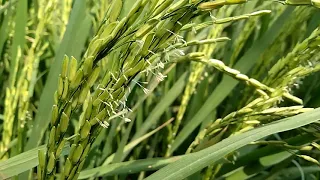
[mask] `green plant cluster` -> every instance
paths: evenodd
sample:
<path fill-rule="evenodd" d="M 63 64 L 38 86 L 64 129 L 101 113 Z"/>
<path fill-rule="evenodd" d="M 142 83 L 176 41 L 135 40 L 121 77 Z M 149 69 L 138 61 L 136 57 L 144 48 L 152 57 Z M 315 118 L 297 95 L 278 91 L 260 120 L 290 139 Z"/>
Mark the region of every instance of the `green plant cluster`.
<path fill-rule="evenodd" d="M 249 0 L 91 0 L 87 1 L 65 0 L 38 0 L 34 1 L 20 0 L 0 0 L 0 130 L 0 179 L 147 179 L 151 180 L 166 179 L 170 180 L 187 179 L 320 179 L 319 137 L 320 103 L 320 0 L 283 0 L 277 1 Z"/>

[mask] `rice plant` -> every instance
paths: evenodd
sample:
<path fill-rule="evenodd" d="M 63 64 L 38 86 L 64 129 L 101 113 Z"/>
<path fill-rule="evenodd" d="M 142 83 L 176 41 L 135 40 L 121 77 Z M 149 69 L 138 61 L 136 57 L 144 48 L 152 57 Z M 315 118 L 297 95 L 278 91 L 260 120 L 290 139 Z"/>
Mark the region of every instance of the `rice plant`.
<path fill-rule="evenodd" d="M 319 137 L 320 103 L 319 99 L 320 43 L 320 0 L 281 0 L 277 1 L 247 0 L 110 0 L 71 1 L 47 0 L 30 1 L 2 0 L 0 4 L 0 99 L 0 179 L 146 179 L 150 180 L 207 179 L 320 179 Z"/>

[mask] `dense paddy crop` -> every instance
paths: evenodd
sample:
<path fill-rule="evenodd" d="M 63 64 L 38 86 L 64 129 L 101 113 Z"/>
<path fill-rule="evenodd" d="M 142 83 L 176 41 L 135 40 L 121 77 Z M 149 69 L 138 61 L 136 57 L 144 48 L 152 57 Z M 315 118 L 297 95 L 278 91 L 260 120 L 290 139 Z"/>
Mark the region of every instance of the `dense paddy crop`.
<path fill-rule="evenodd" d="M 320 179 L 320 49 L 320 0 L 98 0 L 0 0 L 0 179 L 43 180 L 59 179 L 156 180 L 212 180 L 261 180 L 305 180 Z"/>

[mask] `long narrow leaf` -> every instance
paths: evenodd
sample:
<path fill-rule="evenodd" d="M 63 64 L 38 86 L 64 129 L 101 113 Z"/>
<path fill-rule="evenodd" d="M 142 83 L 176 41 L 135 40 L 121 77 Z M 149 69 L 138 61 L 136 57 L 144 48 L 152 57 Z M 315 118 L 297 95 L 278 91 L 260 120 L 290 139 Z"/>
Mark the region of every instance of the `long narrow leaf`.
<path fill-rule="evenodd" d="M 7 160 L 0 162 L 0 178 L 6 179 L 17 175 L 34 167 L 38 165 L 38 150 L 45 150 L 47 145 L 43 145 L 18 155 Z M 70 148 L 68 142 L 63 149 L 62 154 L 63 155 L 67 154 L 69 152 Z"/>
<path fill-rule="evenodd" d="M 255 141 L 272 134 L 290 130 L 312 123 L 320 120 L 320 108 L 319 108 L 312 111 L 277 121 L 264 126 L 244 133 L 236 136 L 232 136 L 220 142 L 215 145 L 198 152 L 187 155 L 185 157 L 174 163 L 161 169 L 147 178 L 145 180 L 178 180 L 183 179 L 207 166 L 213 164 L 223 157 L 232 152 L 246 145 L 251 142 Z"/>
<path fill-rule="evenodd" d="M 143 171 L 150 171 L 159 169 L 167 165 L 176 161 L 182 157 L 184 156 L 175 156 L 177 157 L 165 158 L 155 158 L 151 159 L 137 160 L 125 162 L 102 166 L 95 168 L 83 171 L 80 174 L 79 179 L 85 179 L 93 177 L 105 176 L 109 176 L 121 174 L 131 174 Z"/>

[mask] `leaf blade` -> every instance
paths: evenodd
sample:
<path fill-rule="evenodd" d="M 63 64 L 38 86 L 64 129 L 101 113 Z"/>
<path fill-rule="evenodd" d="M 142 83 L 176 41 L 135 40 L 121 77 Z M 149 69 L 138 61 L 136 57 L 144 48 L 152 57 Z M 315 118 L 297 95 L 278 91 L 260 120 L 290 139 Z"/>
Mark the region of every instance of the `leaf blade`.
<path fill-rule="evenodd" d="M 230 153 L 237 149 L 242 147 L 251 142 L 255 141 L 272 134 L 290 130 L 318 121 L 320 118 L 320 107 L 314 110 L 306 113 L 283 119 L 256 129 L 249 131 L 239 135 L 230 137 L 220 142 L 215 145 L 195 153 L 188 155 L 174 163 L 161 169 L 145 179 L 150 180 L 160 179 L 167 180 L 171 179 L 178 180 L 182 179 L 188 176 L 217 161 L 229 153 Z"/>

